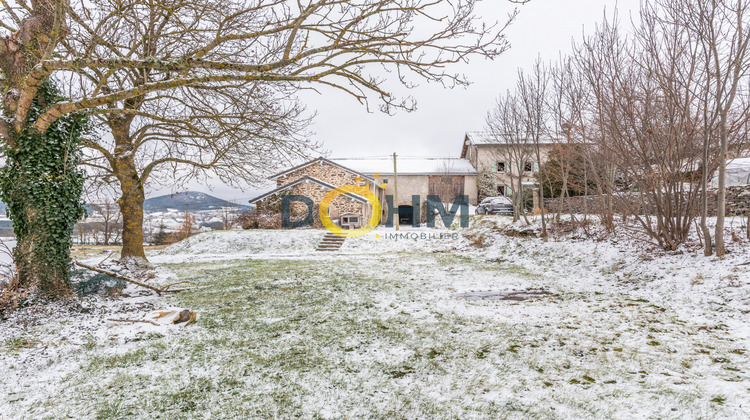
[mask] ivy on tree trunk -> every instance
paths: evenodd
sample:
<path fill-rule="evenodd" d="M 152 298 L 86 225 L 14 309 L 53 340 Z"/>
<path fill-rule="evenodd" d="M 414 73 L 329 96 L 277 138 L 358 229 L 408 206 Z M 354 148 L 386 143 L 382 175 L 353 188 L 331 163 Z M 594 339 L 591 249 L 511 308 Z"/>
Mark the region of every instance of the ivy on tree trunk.
<path fill-rule="evenodd" d="M 81 199 L 84 177 L 84 173 L 77 168 L 80 160 L 79 143 L 88 126 L 87 117 L 79 113 L 64 116 L 55 121 L 46 132 L 40 133 L 29 124 L 19 133 L 12 133 L 13 141 L 5 144 L 2 151 L 7 158 L 5 166 L 0 169 L 0 196 L 8 207 L 8 216 L 12 220 L 17 241 L 13 254 L 21 285 L 30 290 L 37 289 L 44 294 L 54 296 L 63 296 L 71 293 L 70 277 L 71 265 L 70 253 L 72 232 L 75 224 L 85 213 Z M 47 80 L 39 89 L 30 109 L 28 120 L 34 122 L 47 106 L 61 99 L 54 84 Z"/>

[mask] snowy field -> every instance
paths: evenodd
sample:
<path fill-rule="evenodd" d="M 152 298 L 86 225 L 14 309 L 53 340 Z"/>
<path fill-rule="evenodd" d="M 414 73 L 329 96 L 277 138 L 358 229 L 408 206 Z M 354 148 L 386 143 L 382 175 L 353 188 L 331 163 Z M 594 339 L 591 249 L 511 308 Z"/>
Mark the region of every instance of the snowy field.
<path fill-rule="evenodd" d="M 0 323 L 0 418 L 425 418 L 594 418 L 746 418 L 750 416 L 750 257 L 747 240 L 731 241 L 727 258 L 704 257 L 697 244 L 672 253 L 663 253 L 624 229 L 608 240 L 587 239 L 575 232 L 547 241 L 525 236 L 524 230 L 507 230 L 508 218 L 489 216 L 474 219 L 468 230 L 402 230 L 423 238 L 393 240 L 373 235 L 347 240 L 339 253 L 320 253 L 313 251 L 324 230 L 206 232 L 148 256 L 160 272 L 154 282 L 192 281 L 201 288 L 160 298 L 127 287 L 119 298 L 98 296 L 18 310 Z M 199 321 L 186 327 L 114 322 L 107 319 L 139 319 L 153 309 L 170 306 L 197 310 Z M 94 264 L 105 257 L 92 254 L 88 260 Z M 740 232 L 742 220 L 727 224 Z M 381 236 L 393 230 L 376 230 Z"/>

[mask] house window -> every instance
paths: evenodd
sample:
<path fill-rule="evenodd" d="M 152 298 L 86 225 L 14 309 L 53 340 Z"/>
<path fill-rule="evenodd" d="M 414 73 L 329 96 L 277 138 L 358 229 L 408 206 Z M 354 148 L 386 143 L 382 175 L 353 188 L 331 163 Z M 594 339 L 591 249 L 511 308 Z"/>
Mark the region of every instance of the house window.
<path fill-rule="evenodd" d="M 499 196 L 505 196 L 505 185 L 497 185 L 497 192 Z"/>
<path fill-rule="evenodd" d="M 524 165 L 524 172 L 532 172 L 534 167 L 533 163 L 529 161 L 526 161 Z"/>
<path fill-rule="evenodd" d="M 496 171 L 498 172 L 505 173 L 506 171 L 506 163 L 503 161 L 500 161 L 496 162 Z"/>

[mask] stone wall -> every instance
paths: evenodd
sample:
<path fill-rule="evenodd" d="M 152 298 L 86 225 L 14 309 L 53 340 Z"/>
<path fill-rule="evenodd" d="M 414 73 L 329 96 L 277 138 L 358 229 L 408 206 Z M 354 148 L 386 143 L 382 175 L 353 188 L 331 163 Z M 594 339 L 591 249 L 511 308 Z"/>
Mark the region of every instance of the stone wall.
<path fill-rule="evenodd" d="M 382 191 L 368 179 L 357 182 L 357 174 L 323 161 L 318 161 L 282 176 L 277 179 L 277 188 L 307 175 L 334 186 L 353 185 L 366 186 L 382 201 Z M 344 196 L 339 196 L 332 203 L 330 207 L 330 215 L 332 219 L 337 219 L 340 214 L 351 212 L 362 214 L 365 223 L 370 219 L 372 212 L 370 204 L 351 199 Z M 312 199 L 318 205 L 329 190 L 316 183 L 310 182 L 294 186 L 291 193 L 306 196 Z M 292 207 L 304 211 L 306 206 L 301 203 L 297 203 Z"/>
<path fill-rule="evenodd" d="M 329 208 L 329 212 L 331 219 L 336 220 L 341 214 L 351 212 L 361 214 L 365 223 L 371 218 L 371 208 L 369 204 L 341 195 L 333 200 Z M 331 190 L 311 181 L 306 183 L 304 182 L 296 185 L 287 190 L 285 194 L 304 196 L 310 198 L 315 205 L 313 209 L 313 215 L 316 226 L 319 226 L 318 206 L 326 194 Z M 292 217 L 295 219 L 305 216 L 308 209 L 307 205 L 301 202 L 293 201 L 290 208 Z M 266 208 L 268 203 L 278 199 L 278 197 L 272 196 L 259 201 L 257 204 L 260 209 Z"/>
<path fill-rule="evenodd" d="M 368 186 L 371 191 L 378 188 L 367 180 L 356 182 L 357 174 L 323 161 L 318 161 L 277 178 L 277 188 L 299 179 L 307 175 L 334 186 L 351 185 Z M 330 219 L 337 220 L 341 214 L 350 212 L 361 214 L 364 223 L 368 222 L 372 214 L 372 209 L 369 203 L 354 200 L 344 195 L 341 195 L 334 199 L 329 208 Z M 325 195 L 329 193 L 330 189 L 311 181 L 295 185 L 283 193 L 287 194 L 304 196 L 311 199 L 315 204 L 313 211 L 316 228 L 321 226 L 318 214 L 318 207 Z M 303 202 L 291 202 L 291 211 L 293 219 L 298 219 L 305 216 L 308 208 Z M 278 197 L 269 197 L 257 203 L 260 209 L 278 199 Z"/>
<path fill-rule="evenodd" d="M 585 213 L 594 214 L 602 212 L 604 208 L 602 197 L 597 195 L 598 196 L 579 196 L 565 198 L 561 212 L 566 213 L 582 214 Z M 560 206 L 561 198 L 544 198 L 545 211 L 550 212 L 556 212 L 560 211 Z M 615 209 L 615 213 L 622 213 L 622 209 Z"/>
<path fill-rule="evenodd" d="M 750 185 L 746 186 L 728 187 L 726 198 L 726 215 L 746 216 L 750 215 Z M 591 214 L 600 213 L 604 207 L 603 200 L 601 196 L 581 196 L 567 198 L 563 209 L 563 213 L 583 213 L 586 211 Z M 708 210 L 711 217 L 716 216 L 717 202 L 717 196 L 716 191 L 709 191 Z M 544 200 L 546 210 L 552 212 L 558 211 L 560 204 L 560 198 L 547 198 Z M 622 200 L 615 200 L 614 207 L 614 212 L 620 215 L 623 211 L 634 212 L 633 208 L 624 208 Z M 634 209 L 640 213 L 642 209 Z"/>
<path fill-rule="evenodd" d="M 318 161 L 282 176 L 277 179 L 277 188 L 287 184 L 307 175 L 335 186 L 348 185 L 354 185 L 356 180 L 357 175 L 349 171 L 343 169 L 337 166 L 331 165 L 323 161 Z M 360 185 L 364 184 L 361 181 Z"/>
<path fill-rule="evenodd" d="M 750 215 L 750 185 L 742 186 L 728 187 L 726 195 L 726 214 L 729 215 L 746 216 Z M 709 214 L 713 216 L 716 214 L 717 202 L 717 195 L 714 190 L 709 197 Z"/>

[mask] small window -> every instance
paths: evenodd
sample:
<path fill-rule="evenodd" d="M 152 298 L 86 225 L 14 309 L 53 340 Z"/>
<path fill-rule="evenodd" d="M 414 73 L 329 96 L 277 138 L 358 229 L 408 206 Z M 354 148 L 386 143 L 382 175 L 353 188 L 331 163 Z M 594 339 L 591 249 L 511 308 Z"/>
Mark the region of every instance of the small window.
<path fill-rule="evenodd" d="M 505 173 L 506 171 L 506 163 L 503 161 L 498 161 L 496 164 L 497 172 Z"/>
<path fill-rule="evenodd" d="M 351 217 L 348 219 L 349 223 L 358 223 L 358 217 Z"/>
<path fill-rule="evenodd" d="M 505 196 L 505 185 L 497 185 L 497 191 L 498 195 L 503 196 Z"/>
<path fill-rule="evenodd" d="M 524 171 L 527 172 L 532 172 L 534 166 L 532 162 L 528 161 L 524 163 Z"/>

